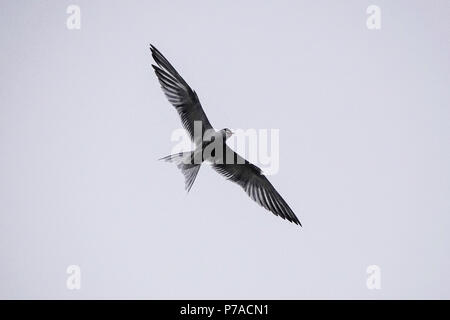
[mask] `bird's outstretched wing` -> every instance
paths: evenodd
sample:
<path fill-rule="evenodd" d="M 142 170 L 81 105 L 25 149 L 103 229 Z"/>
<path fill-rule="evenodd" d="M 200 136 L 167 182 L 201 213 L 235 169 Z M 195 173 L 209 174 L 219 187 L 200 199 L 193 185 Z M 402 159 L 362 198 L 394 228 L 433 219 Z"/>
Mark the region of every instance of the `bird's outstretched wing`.
<path fill-rule="evenodd" d="M 225 163 L 221 164 L 215 163 L 211 165 L 216 171 L 224 176 L 228 179 L 240 185 L 252 199 L 265 208 L 280 217 L 301 226 L 300 222 L 292 210 L 272 185 L 266 177 L 262 174 L 261 169 L 246 160 L 227 146 L 225 146 L 225 151 L 227 155 L 228 159 L 234 159 L 233 163 Z"/>
<path fill-rule="evenodd" d="M 197 95 L 189 86 L 164 56 L 152 45 L 150 45 L 152 55 L 157 65 L 152 65 L 160 83 L 162 89 L 169 101 L 176 109 L 181 118 L 183 126 L 189 134 L 193 142 L 197 145 L 201 144 L 203 136 L 208 129 L 213 129 L 201 105 Z M 202 133 L 195 133 L 200 136 L 194 136 L 194 121 L 200 121 L 202 126 Z"/>

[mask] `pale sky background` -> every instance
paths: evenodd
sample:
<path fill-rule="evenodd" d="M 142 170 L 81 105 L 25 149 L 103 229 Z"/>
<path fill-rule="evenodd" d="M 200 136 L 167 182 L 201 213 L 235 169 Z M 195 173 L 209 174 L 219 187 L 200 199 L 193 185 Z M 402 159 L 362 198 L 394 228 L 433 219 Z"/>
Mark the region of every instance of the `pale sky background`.
<path fill-rule="evenodd" d="M 0 1 L 0 298 L 144 298 L 267 299 L 334 298 L 343 299 L 450 298 L 450 90 L 450 46 L 449 1 L 184 1 Z M 170 59 L 189 84 L 196 90 L 214 127 L 280 129 L 280 171 L 270 179 L 303 222 L 302 229 L 261 209 L 238 187 L 207 167 L 202 168 L 189 196 L 184 192 L 183 177 L 173 165 L 156 161 L 172 151 L 171 132 L 181 126 L 177 113 L 165 98 L 152 71 L 148 43 L 153 43 Z M 66 7 L 72 3 L 81 7 L 81 30 L 66 29 Z M 381 31 L 366 29 L 366 8 L 373 3 L 381 8 Z M 81 266 L 81 290 L 66 289 L 66 267 L 73 264 Z M 375 264 L 381 267 L 381 290 L 366 289 L 366 267 Z"/>

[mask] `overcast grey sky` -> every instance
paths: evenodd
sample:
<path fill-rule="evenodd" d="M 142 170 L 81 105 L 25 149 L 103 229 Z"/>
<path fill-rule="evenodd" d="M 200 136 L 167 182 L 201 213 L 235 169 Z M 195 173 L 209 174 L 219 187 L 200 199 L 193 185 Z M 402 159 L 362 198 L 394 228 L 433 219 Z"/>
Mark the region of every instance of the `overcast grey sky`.
<path fill-rule="evenodd" d="M 0 264 L 0 298 L 264 298 L 268 299 L 327 298 L 387 299 L 392 298 L 450 298 L 450 184 L 449 1 L 437 1 L 115 1 L 1 1 L 0 20 Z M 258 207 L 238 186 L 226 181 L 210 168 L 203 166 L 189 195 L 184 192 L 183 177 L 174 166 L 156 160 L 172 151 L 171 133 L 182 125 L 173 107 L 167 102 L 152 71 L 148 43 L 153 43 L 166 55 L 198 95 L 214 127 L 280 129 L 280 169 L 270 179 L 303 222 L 303 229 L 289 223 Z M 77 264 L 81 269 L 81 290 L 66 289 L 66 267 Z M 81 8 L 81 30 L 68 30 L 66 8 L 73 3 Z M 368 30 L 366 8 L 373 3 L 381 8 L 381 30 Z M 366 267 L 377 264 L 381 270 L 381 290 L 368 290 Z"/>

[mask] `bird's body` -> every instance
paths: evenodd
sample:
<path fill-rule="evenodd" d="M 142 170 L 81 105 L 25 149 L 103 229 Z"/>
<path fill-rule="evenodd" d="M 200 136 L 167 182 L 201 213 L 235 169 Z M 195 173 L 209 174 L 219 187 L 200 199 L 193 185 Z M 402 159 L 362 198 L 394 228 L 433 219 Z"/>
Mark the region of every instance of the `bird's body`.
<path fill-rule="evenodd" d="M 215 171 L 241 186 L 248 195 L 259 204 L 276 215 L 291 222 L 301 225 L 295 214 L 268 180 L 262 173 L 261 169 L 245 159 L 228 147 L 226 141 L 233 133 L 227 128 L 217 131 L 211 125 L 201 105 L 197 95 L 189 86 L 169 62 L 155 47 L 151 45 L 152 55 L 157 65 L 152 65 L 164 92 L 169 101 L 176 109 L 181 118 L 182 123 L 195 145 L 195 149 L 191 151 L 170 155 L 161 159 L 170 162 L 175 163 L 184 175 L 186 191 L 190 190 L 203 162 L 208 162 Z"/>

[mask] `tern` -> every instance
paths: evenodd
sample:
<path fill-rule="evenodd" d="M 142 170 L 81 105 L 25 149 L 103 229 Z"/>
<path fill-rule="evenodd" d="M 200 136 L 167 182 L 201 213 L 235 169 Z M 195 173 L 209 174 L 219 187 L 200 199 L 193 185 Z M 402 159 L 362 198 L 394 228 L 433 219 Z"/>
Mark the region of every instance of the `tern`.
<path fill-rule="evenodd" d="M 260 168 L 245 159 L 228 147 L 226 140 L 234 134 L 228 127 L 218 131 L 214 130 L 205 113 L 197 95 L 158 49 L 150 45 L 151 54 L 155 62 L 152 66 L 163 91 L 170 103 L 174 106 L 180 117 L 182 124 L 195 146 L 195 150 L 170 155 L 160 159 L 177 165 L 185 177 L 185 189 L 189 192 L 199 171 L 201 164 L 206 161 L 210 163 L 212 168 L 229 180 L 238 184 L 257 203 L 277 216 L 301 226 L 300 222 L 292 210 L 262 172 Z"/>

